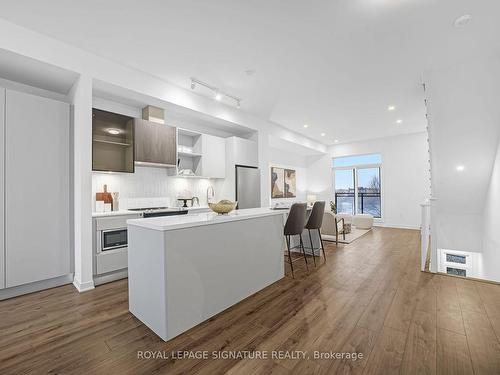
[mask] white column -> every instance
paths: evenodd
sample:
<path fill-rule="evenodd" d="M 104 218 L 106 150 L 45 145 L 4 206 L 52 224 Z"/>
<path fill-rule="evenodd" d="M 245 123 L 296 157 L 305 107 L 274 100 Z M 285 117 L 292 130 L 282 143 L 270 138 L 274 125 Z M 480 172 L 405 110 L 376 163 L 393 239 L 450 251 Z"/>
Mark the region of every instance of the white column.
<path fill-rule="evenodd" d="M 270 171 L 269 144 L 269 132 L 262 129 L 258 131 L 258 154 L 259 168 L 261 172 L 261 207 L 269 207 L 271 202 L 270 198 L 271 194 L 270 181 Z"/>
<path fill-rule="evenodd" d="M 89 290 L 94 288 L 92 265 L 93 250 L 92 245 L 92 160 L 92 77 L 81 75 L 70 91 L 70 95 L 72 102 L 73 130 L 73 147 L 74 221 L 74 286 L 81 292 Z"/>

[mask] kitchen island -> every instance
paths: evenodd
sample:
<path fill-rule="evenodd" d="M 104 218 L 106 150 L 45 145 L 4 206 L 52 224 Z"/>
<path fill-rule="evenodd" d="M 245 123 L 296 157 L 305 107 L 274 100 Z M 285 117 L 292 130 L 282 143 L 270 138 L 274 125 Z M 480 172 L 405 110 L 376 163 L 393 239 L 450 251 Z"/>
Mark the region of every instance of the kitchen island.
<path fill-rule="evenodd" d="M 128 220 L 128 253 L 129 311 L 166 341 L 182 333 L 284 277 L 283 238 L 284 213 L 266 208 L 236 210 L 228 215 L 217 215 L 213 213 L 203 213 L 178 216 Z"/>

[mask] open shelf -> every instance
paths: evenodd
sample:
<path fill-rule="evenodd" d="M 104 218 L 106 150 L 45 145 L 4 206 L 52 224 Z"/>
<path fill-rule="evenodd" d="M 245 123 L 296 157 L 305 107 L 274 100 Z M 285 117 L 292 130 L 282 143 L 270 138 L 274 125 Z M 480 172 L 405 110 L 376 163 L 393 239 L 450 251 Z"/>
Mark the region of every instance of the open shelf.
<path fill-rule="evenodd" d="M 202 155 L 203 154 L 191 152 L 184 152 L 178 151 L 178 156 L 189 157 L 201 157 Z"/>
<path fill-rule="evenodd" d="M 132 144 L 130 143 L 125 143 L 121 142 L 104 140 L 100 139 L 93 139 L 93 142 L 103 143 L 106 144 L 119 146 L 128 147 L 132 146 Z"/>
<path fill-rule="evenodd" d="M 134 136 L 133 119 L 130 117 L 93 108 L 92 113 L 92 171 L 99 171 L 125 172 L 134 173 Z"/>

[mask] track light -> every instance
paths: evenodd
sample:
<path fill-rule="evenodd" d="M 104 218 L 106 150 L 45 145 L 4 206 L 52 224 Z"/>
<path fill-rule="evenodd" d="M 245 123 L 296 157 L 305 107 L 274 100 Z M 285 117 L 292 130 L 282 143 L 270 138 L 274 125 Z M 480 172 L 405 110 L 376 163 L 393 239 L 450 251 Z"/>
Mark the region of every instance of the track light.
<path fill-rule="evenodd" d="M 214 99 L 218 101 L 221 101 L 223 97 L 230 99 L 234 101 L 237 108 L 240 108 L 241 106 L 242 99 L 238 97 L 231 95 L 227 93 L 223 92 L 216 87 L 199 80 L 193 77 L 191 79 L 191 89 L 194 90 L 197 86 L 202 86 L 210 90 L 214 93 Z"/>

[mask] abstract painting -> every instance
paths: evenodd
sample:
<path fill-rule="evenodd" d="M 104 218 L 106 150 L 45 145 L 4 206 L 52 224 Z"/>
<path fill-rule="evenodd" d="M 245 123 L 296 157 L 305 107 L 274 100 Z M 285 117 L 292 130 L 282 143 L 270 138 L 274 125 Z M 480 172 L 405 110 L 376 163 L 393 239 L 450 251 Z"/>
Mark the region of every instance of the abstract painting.
<path fill-rule="evenodd" d="M 279 198 L 284 198 L 285 196 L 284 189 L 285 185 L 284 176 L 284 169 L 282 168 L 275 167 L 271 167 L 271 197 L 272 199 Z"/>
<path fill-rule="evenodd" d="M 286 169 L 284 171 L 285 176 L 284 177 L 285 187 L 284 185 L 285 198 L 295 198 L 296 196 L 296 170 Z"/>

